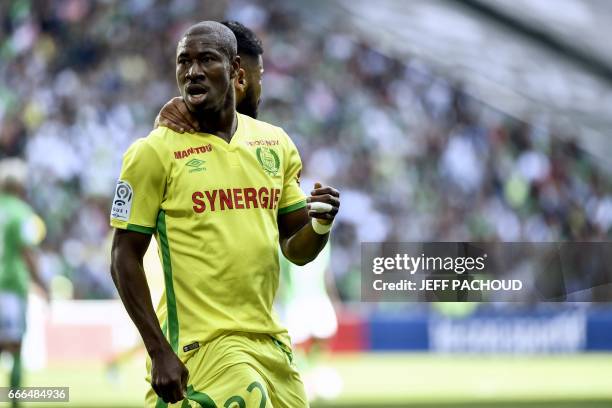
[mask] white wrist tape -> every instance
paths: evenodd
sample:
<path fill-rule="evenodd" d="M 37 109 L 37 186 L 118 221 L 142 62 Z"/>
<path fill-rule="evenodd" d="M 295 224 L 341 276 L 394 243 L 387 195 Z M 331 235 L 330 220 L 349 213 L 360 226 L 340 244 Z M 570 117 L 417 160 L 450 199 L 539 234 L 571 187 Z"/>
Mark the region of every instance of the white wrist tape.
<path fill-rule="evenodd" d="M 326 224 L 322 224 L 318 219 L 312 217 L 311 221 L 312 227 L 315 232 L 316 233 L 320 235 L 324 235 L 328 233 L 332 228 L 333 223 Z"/>
<path fill-rule="evenodd" d="M 311 224 L 313 229 L 317 234 L 323 235 L 328 234 L 332 227 L 332 223 L 326 224 L 321 223 L 318 219 L 312 218 Z M 309 205 L 309 210 L 318 213 L 326 213 L 330 212 L 333 208 L 332 204 L 327 203 L 317 202 L 310 202 Z"/>
<path fill-rule="evenodd" d="M 321 202 L 313 202 L 309 203 L 310 207 L 310 211 L 313 211 L 319 213 L 323 213 L 330 212 L 333 208 L 334 207 L 330 204 Z"/>

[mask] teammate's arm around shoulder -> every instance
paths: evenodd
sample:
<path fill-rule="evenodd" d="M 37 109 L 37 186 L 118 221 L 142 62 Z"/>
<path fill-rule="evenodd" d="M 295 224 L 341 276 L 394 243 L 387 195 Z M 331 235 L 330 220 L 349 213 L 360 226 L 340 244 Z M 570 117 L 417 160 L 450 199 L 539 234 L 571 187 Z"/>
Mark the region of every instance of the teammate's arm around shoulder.
<path fill-rule="evenodd" d="M 188 132 L 193 133 L 199 130 L 199 125 L 193 114 L 188 109 L 182 97 L 175 97 L 169 101 L 163 106 L 155 120 L 154 127 L 164 126 L 169 128 L 176 132 L 181 133 Z"/>

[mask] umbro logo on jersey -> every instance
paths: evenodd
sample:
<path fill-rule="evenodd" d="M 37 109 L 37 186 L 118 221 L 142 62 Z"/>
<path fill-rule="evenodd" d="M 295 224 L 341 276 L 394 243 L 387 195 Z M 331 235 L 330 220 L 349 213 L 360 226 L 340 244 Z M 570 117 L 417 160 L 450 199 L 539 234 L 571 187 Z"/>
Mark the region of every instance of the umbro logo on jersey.
<path fill-rule="evenodd" d="M 193 158 L 184 165 L 191 168 L 189 171 L 190 173 L 203 171 L 207 169 L 206 168 L 202 166 L 205 164 L 205 161 L 197 159 L 198 158 Z"/>
<path fill-rule="evenodd" d="M 175 159 L 181 159 L 186 158 L 193 154 L 205 153 L 208 152 L 212 151 L 212 146 L 213 145 L 209 144 L 207 145 L 196 147 L 191 147 L 187 149 L 183 150 L 175 151 L 174 153 Z"/>

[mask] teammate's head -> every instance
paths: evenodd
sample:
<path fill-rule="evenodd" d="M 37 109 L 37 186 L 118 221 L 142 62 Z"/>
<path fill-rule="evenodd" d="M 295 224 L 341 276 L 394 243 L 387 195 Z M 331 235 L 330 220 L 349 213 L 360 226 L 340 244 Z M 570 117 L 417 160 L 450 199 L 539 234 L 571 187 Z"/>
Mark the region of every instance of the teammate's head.
<path fill-rule="evenodd" d="M 241 73 L 235 80 L 236 96 L 236 108 L 238 112 L 256 118 L 258 114 L 258 107 L 260 102 L 262 85 L 263 63 L 262 57 L 263 53 L 262 42 L 253 31 L 236 21 L 224 21 L 220 23 L 231 29 L 237 40 L 237 52 L 240 57 Z"/>
<path fill-rule="evenodd" d="M 217 111 L 230 103 L 234 104 L 234 88 L 233 80 L 238 75 L 240 66 L 240 59 L 237 55 L 237 47 L 236 38 L 230 29 L 219 23 L 211 21 L 203 21 L 192 26 L 187 30 L 178 44 L 176 56 L 176 75 L 178 87 L 187 106 L 191 112 Z"/>
<path fill-rule="evenodd" d="M 25 185 L 27 178 L 27 164 L 22 160 L 18 158 L 7 158 L 0 161 L 0 191 L 1 191 L 21 197 L 25 195 Z"/>

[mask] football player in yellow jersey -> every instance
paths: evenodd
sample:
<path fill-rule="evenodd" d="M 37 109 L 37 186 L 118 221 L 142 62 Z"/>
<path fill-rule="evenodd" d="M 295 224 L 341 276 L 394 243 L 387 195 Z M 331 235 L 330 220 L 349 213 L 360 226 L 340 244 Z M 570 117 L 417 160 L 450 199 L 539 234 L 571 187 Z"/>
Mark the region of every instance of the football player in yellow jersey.
<path fill-rule="evenodd" d="M 182 401 L 178 406 L 299 407 L 307 405 L 301 381 L 292 364 L 287 334 L 272 310 L 272 303 L 278 284 L 278 241 L 286 258 L 298 264 L 304 264 L 315 258 L 327 241 L 330 228 L 339 206 L 339 194 L 334 188 L 317 186 L 306 200 L 298 185 L 301 163 L 295 146 L 281 129 L 236 113 L 233 81 L 240 72 L 240 59 L 236 54 L 236 39 L 229 29 L 218 23 L 204 22 L 192 26 L 180 41 L 177 50 L 177 82 L 185 103 L 198 122 L 198 133 L 180 134 L 163 127 L 155 130 L 146 138 L 137 140 L 126 153 L 113 204 L 111 223 L 116 229 L 113 245 L 112 274 L 126 308 L 142 336 L 151 361 L 151 384 L 159 399 L 147 399 L 147 406 L 161 406 Z M 155 316 L 142 266 L 142 257 L 154 232 L 159 245 L 165 279 L 165 294 L 159 309 L 162 322 Z"/>

